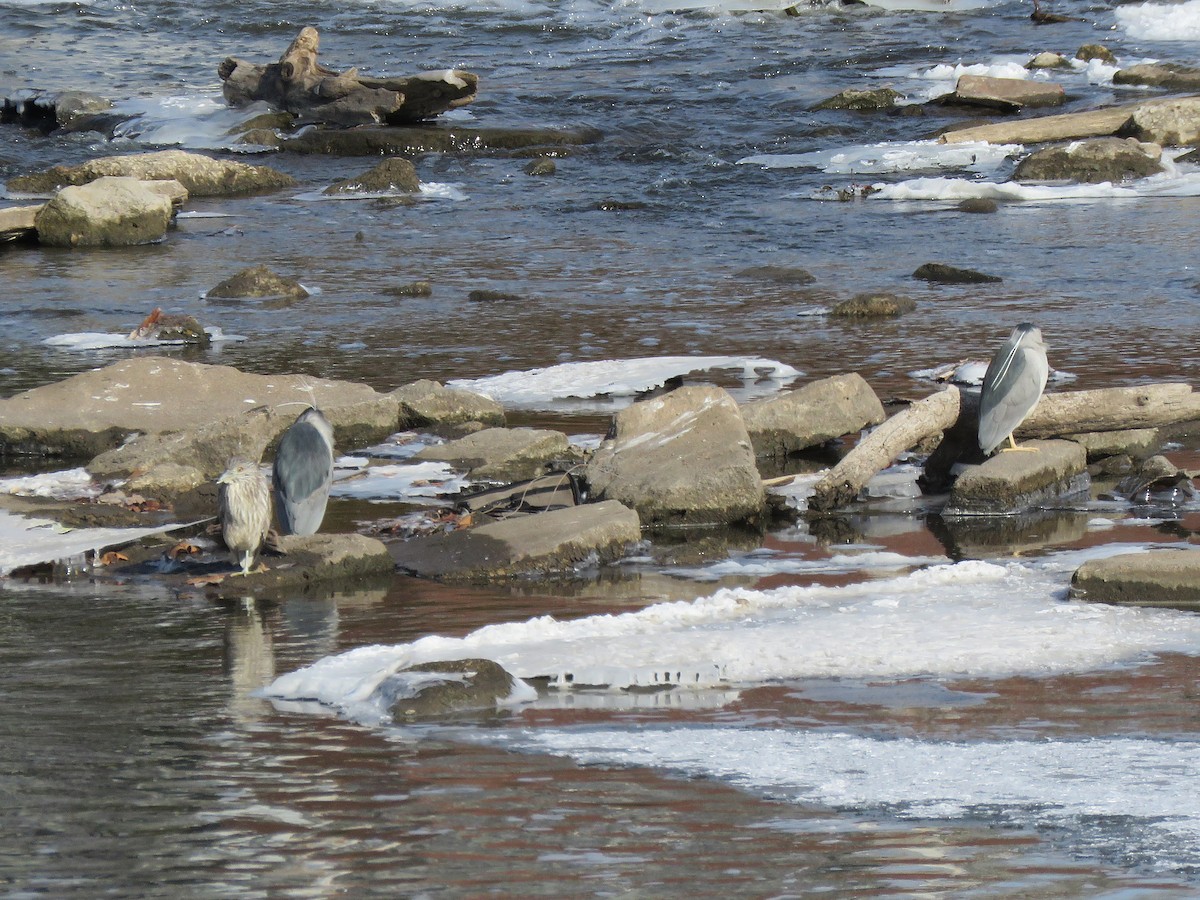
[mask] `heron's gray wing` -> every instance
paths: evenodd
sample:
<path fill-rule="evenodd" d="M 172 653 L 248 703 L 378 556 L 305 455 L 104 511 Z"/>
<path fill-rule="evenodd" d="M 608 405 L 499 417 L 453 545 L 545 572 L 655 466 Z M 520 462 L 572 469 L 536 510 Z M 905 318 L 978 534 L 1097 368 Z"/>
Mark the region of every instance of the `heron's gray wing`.
<path fill-rule="evenodd" d="M 298 500 L 305 498 L 317 491 L 328 487 L 332 477 L 332 451 L 315 427 L 305 423 L 299 423 L 288 430 L 280 444 L 273 466 L 273 484 L 276 490 L 291 499 Z"/>
<path fill-rule="evenodd" d="M 992 360 L 985 375 L 980 401 L 979 442 L 985 453 L 991 451 L 1015 430 L 1036 405 L 1043 392 L 1046 380 L 1047 366 L 1043 352 L 1021 346 L 1021 335 L 1015 335 L 1009 339 Z"/>
<path fill-rule="evenodd" d="M 319 528 L 325 509 L 332 477 L 333 459 L 331 446 L 314 426 L 306 422 L 299 422 L 288 429 L 281 441 L 274 461 L 272 479 L 276 500 L 276 507 L 282 531 L 293 534 L 313 534 Z"/>

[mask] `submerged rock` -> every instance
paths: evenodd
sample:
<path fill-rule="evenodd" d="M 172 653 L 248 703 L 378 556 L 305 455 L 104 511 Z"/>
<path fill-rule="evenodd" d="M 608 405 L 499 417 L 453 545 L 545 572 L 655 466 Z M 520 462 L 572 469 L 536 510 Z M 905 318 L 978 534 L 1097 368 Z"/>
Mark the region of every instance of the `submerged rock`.
<path fill-rule="evenodd" d="M 85 184 L 103 176 L 119 176 L 150 180 L 174 180 L 180 182 L 193 197 L 244 195 L 274 191 L 296 185 L 295 180 L 288 175 L 268 167 L 216 159 L 180 150 L 167 150 L 155 152 L 98 158 L 76 166 L 56 166 L 42 172 L 13 178 L 8 181 L 8 190 L 19 193 L 48 194 L 61 187 Z"/>
<path fill-rule="evenodd" d="M 556 162 L 552 159 L 546 158 L 540 158 L 530 161 L 524 168 L 524 173 L 529 176 L 538 177 L 550 176 L 555 174 L 557 170 Z"/>
<path fill-rule="evenodd" d="M 886 417 L 882 404 L 868 383 L 856 372 L 813 382 L 798 389 L 744 405 L 740 411 L 757 457 L 785 456 L 882 422 Z"/>
<path fill-rule="evenodd" d="M 427 297 L 432 296 L 433 292 L 432 282 L 425 280 L 417 280 L 389 287 L 383 288 L 383 292 L 391 296 L 400 297 Z"/>
<path fill-rule="evenodd" d="M 1065 146 L 1051 147 L 1036 151 L 1019 163 L 1013 176 L 1016 181 L 1068 181 L 1085 183 L 1118 182 L 1149 176 L 1163 171 L 1161 147 L 1156 144 L 1143 143 L 1133 138 L 1125 139 L 1110 137 L 1085 140 Z"/>
<path fill-rule="evenodd" d="M 489 659 L 473 658 L 441 661 L 412 665 L 387 677 L 378 688 L 394 720 L 443 719 L 464 714 L 493 711 L 517 691 L 517 679 L 497 663 Z"/>
<path fill-rule="evenodd" d="M 764 508 L 765 494 L 757 468 L 750 438 L 736 402 L 720 387 L 682 387 L 662 396 L 632 404 L 615 415 L 609 435 L 586 466 L 585 477 L 597 499 L 615 499 L 636 508 L 643 522 L 649 525 L 734 523 L 758 517 Z"/>
<path fill-rule="evenodd" d="M 933 283 L 952 284 L 997 283 L 1003 282 L 1000 277 L 979 272 L 975 270 L 956 267 L 940 263 L 932 262 L 920 265 L 912 274 L 913 278 Z"/>
<path fill-rule="evenodd" d="M 1077 51 L 1074 58 L 1078 60 L 1085 61 L 1098 60 L 1108 64 L 1116 64 L 1116 57 L 1110 49 L 1101 44 L 1084 44 Z"/>
<path fill-rule="evenodd" d="M 880 318 L 895 317 L 907 312 L 913 311 L 916 307 L 915 301 L 910 298 L 895 294 L 865 292 L 839 302 L 830 311 L 831 316 L 843 318 Z"/>
<path fill-rule="evenodd" d="M 636 512 L 618 502 L 606 501 L 512 518 L 390 545 L 389 549 L 399 568 L 414 575 L 452 581 L 476 581 L 535 574 L 572 573 L 581 565 L 615 560 L 642 537 Z"/>
<path fill-rule="evenodd" d="M 1073 599 L 1126 605 L 1194 609 L 1200 608 L 1200 550 L 1190 548 L 1178 550 L 1167 549 L 1125 554 L 1086 562 L 1077 569 L 1072 578 L 1070 592 Z"/>
<path fill-rule="evenodd" d="M 49 132 L 57 128 L 73 130 L 75 126 L 90 119 L 110 113 L 113 108 L 112 102 L 98 95 L 84 91 L 69 90 L 60 92 L 48 92 L 36 91 L 17 98 L 6 98 L 0 105 L 0 123 L 17 123 Z"/>
<path fill-rule="evenodd" d="M 63 188 L 36 213 L 35 225 L 39 242 L 47 246 L 68 247 L 103 247 L 128 246 L 156 242 L 164 237 L 175 212 L 169 193 L 153 189 L 139 179 L 126 177 L 103 177 L 87 184 Z"/>
<path fill-rule="evenodd" d="M 299 300 L 309 296 L 309 291 L 295 279 L 276 274 L 263 264 L 244 269 L 219 283 L 205 294 L 206 299 L 279 298 L 290 300 Z"/>
<path fill-rule="evenodd" d="M 533 478 L 544 473 L 549 465 L 563 461 L 579 461 L 581 455 L 579 450 L 571 445 L 564 433 L 545 429 L 523 428 L 488 428 L 443 444 L 426 447 L 414 456 L 413 460 L 444 462 L 459 470 L 468 472 L 472 479 L 500 481 L 518 481 Z"/>
<path fill-rule="evenodd" d="M 1082 446 L 1068 440 L 1024 441 L 1020 446 L 1030 449 L 998 453 L 980 465 L 971 467 L 961 474 L 955 483 L 943 515 L 948 517 L 959 515 L 1006 515 L 1034 508 L 1049 502 L 1086 493 L 1091 485 L 1086 469 L 1086 454 Z"/>
<path fill-rule="evenodd" d="M 390 157 L 361 175 L 340 181 L 326 188 L 323 194 L 332 195 L 347 193 L 381 193 L 394 191 L 411 193 L 420 192 L 420 182 L 412 161 L 399 157 Z"/>
<path fill-rule="evenodd" d="M 811 110 L 832 110 L 873 111 L 894 108 L 903 95 L 891 88 L 877 88 L 875 89 L 847 89 L 814 105 Z"/>
<path fill-rule="evenodd" d="M 1117 494 L 1135 504 L 1176 506 L 1193 501 L 1196 497 L 1197 492 L 1191 476 L 1178 468 L 1163 456 L 1153 456 L 1144 460 L 1136 471 L 1126 476 L 1117 486 Z"/>
<path fill-rule="evenodd" d="M 737 273 L 739 277 L 772 282 L 779 284 L 798 286 L 809 285 L 815 283 L 817 279 L 808 270 L 801 267 L 795 266 L 764 265 L 746 268 Z"/>

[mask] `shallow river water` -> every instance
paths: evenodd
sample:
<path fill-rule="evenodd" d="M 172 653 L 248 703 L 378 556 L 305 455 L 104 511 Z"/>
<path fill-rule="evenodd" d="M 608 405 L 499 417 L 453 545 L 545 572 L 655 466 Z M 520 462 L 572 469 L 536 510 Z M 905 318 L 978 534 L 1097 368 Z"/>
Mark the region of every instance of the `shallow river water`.
<path fill-rule="evenodd" d="M 79 576 L 46 583 L 0 580 L 0 882 L 5 896 L 715 896 L 1188 897 L 1200 890 L 1200 728 L 1196 676 L 1200 619 L 1187 612 L 1091 607 L 1065 599 L 1071 570 L 1088 556 L 1189 541 L 1200 512 L 1089 507 L 1001 536 L 949 530 L 902 489 L 834 536 L 798 526 L 731 542 L 654 539 L 643 557 L 571 579 L 464 590 L 399 577 L 343 593 L 224 605 L 145 583 L 100 587 Z M 1018 193 L 986 216 L 958 210 L 959 198 L 991 195 L 1024 150 L 952 158 L 928 138 L 973 114 L 920 104 L 951 89 L 961 69 L 1013 76 L 1034 53 L 1104 42 L 1122 65 L 1153 59 L 1195 63 L 1200 32 L 1196 1 L 1168 7 L 1051 0 L 1073 22 L 1035 28 L 1028 3 L 798 7 L 795 15 L 633 2 L 340 3 L 0 2 L 0 97 L 32 89 L 94 90 L 137 117 L 126 138 L 48 135 L 0 125 L 0 181 L 54 163 L 172 144 L 224 153 L 217 65 L 226 55 L 272 61 L 304 24 L 318 27 L 326 64 L 386 75 L 457 66 L 480 74 L 480 99 L 450 117 L 458 125 L 598 128 L 601 138 L 558 157 L 555 176 L 530 178 L 521 154 L 429 154 L 413 160 L 425 188 L 418 203 L 317 199 L 321 189 L 375 161 L 265 153 L 243 158 L 294 174 L 301 188 L 253 199 L 195 201 L 161 245 L 75 253 L 18 245 L 0 247 L 0 395 L 123 359 L 130 350 L 57 350 L 42 341 L 64 333 L 129 331 L 157 305 L 237 337 L 185 358 L 266 373 L 299 372 L 392 388 L 418 378 L 475 378 L 559 363 L 687 354 L 779 360 L 811 378 L 858 370 L 882 397 L 919 397 L 933 387 L 911 373 L 989 352 L 1022 320 L 1042 327 L 1063 387 L 1098 387 L 1200 377 L 1200 281 L 1195 254 L 1200 172 L 1183 162 L 1156 180 L 1116 189 Z M 379 665 L 362 654 L 376 644 L 383 660 L 449 651 L 494 657 L 522 677 L 609 681 L 614 690 L 543 689 L 537 701 L 456 728 L 398 729 L 361 700 Z M 315 290 L 289 307 L 205 302 L 204 292 L 242 267 L 263 263 Z M 912 296 L 918 310 L 891 322 L 846 323 L 823 314 L 832 303 L 866 290 Z M 1073 111 L 1145 95 L 1111 85 L 1112 67 L 1082 64 L 1060 76 Z M 896 87 L 911 115 L 811 112 L 811 105 L 847 87 Z M 586 435 L 604 431 L 605 417 L 550 403 L 512 417 Z M 910 277 L 930 260 L 1001 275 L 1000 284 L 934 287 Z M 332 503 L 328 528 L 361 530 L 399 507 L 343 498 Z M 688 690 L 621 690 L 664 668 L 696 675 Z M 878 183 L 890 189 L 849 203 L 828 199 L 831 190 Z M 766 278 L 766 266 L 807 269 L 808 286 Z M 400 298 L 391 291 L 417 279 L 432 282 L 432 296 Z M 1171 446 L 1175 462 L 1196 467 L 1194 438 Z M 473 289 L 504 290 L 517 300 L 469 302 Z M 35 460 L 4 459 L 7 473 L 45 467 Z"/>

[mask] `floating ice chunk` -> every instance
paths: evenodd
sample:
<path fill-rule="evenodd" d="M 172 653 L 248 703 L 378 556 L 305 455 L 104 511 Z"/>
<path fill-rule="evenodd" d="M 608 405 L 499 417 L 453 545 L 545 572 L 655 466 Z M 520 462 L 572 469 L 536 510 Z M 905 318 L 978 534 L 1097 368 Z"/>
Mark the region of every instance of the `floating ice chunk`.
<path fill-rule="evenodd" d="M 1048 562 L 965 562 L 927 567 L 900 577 L 841 586 L 791 586 L 770 590 L 726 589 L 692 601 L 662 602 L 637 611 L 560 621 L 548 616 L 487 626 L 458 639 L 431 635 L 408 645 L 370 647 L 326 658 L 273 682 L 266 693 L 284 700 L 315 700 L 343 710 L 370 697 L 387 674 L 416 662 L 477 657 L 491 658 L 520 679 L 546 678 L 560 685 L 734 686 L 811 677 L 869 677 L 1049 675 L 1138 662 L 1154 652 L 1200 653 L 1200 617 L 1177 611 L 1063 602 L 1072 569 L 1088 557 L 1127 551 L 1129 547 L 1109 545 Z"/>
<path fill-rule="evenodd" d="M 168 346 L 180 346 L 191 342 L 180 340 L 166 340 L 155 338 L 132 338 L 127 334 L 88 332 L 55 335 L 42 340 L 43 345 L 71 351 L 88 351 L 104 349 L 133 349 Z M 227 335 L 217 326 L 206 326 L 204 329 L 213 343 L 246 341 L 246 337 L 237 335 Z"/>
<path fill-rule="evenodd" d="M 471 483 L 445 464 L 438 461 L 412 464 L 392 464 L 367 467 L 354 476 L 335 482 L 332 486 L 330 493 L 332 497 L 385 501 L 410 501 L 425 500 L 459 493 Z"/>
<path fill-rule="evenodd" d="M 1025 739 L 952 741 L 838 733 L 826 730 L 713 726 L 648 727 L 640 722 L 636 727 L 540 728 L 503 736 L 526 750 L 567 756 L 584 765 L 654 767 L 729 782 L 744 790 L 791 798 L 793 803 L 854 810 L 871 810 L 902 819 L 977 817 L 985 809 L 988 817 L 1024 828 L 1054 828 L 1056 842 L 1076 841 L 1094 853 L 1097 846 L 1108 846 L 1127 865 L 1130 860 L 1156 870 L 1196 870 L 1200 860 L 1200 744 L 1192 739 L 1126 736 L 1062 740 Z M 842 826 L 853 830 L 857 818 Z"/>
<path fill-rule="evenodd" d="M 1130 38 L 1146 41 L 1200 41 L 1200 0 L 1187 0 L 1187 2 L 1174 4 L 1147 3 L 1117 7 L 1114 12 L 1117 26 L 1123 29 Z"/>
<path fill-rule="evenodd" d="M 661 386 L 670 379 L 702 371 L 738 369 L 746 381 L 767 380 L 776 390 L 803 374 L 790 366 L 770 359 L 722 356 L 675 356 L 568 363 L 474 379 L 456 379 L 448 382 L 448 386 L 482 394 L 510 406 L 537 408 L 543 404 L 570 398 L 591 398 L 605 395 L 630 399 L 639 394 Z"/>
<path fill-rule="evenodd" d="M 946 563 L 948 559 L 944 556 L 930 557 L 912 557 L 885 551 L 871 550 L 857 553 L 840 553 L 824 558 L 806 559 L 776 554 L 750 554 L 741 558 L 724 560 L 699 569 L 672 569 L 668 574 L 699 581 L 714 581 L 727 577 L 749 577 L 760 578 L 774 575 L 864 572 L 880 573 Z"/>
<path fill-rule="evenodd" d="M 94 482 L 91 475 L 83 467 L 74 469 L 23 476 L 0 478 L 0 493 L 19 496 L 49 498 L 64 500 L 74 500 L 98 497 L 103 491 L 103 486 Z"/>
<path fill-rule="evenodd" d="M 90 552 L 97 553 L 107 547 L 123 545 L 149 536 L 187 527 L 185 524 L 169 524 L 147 528 L 91 528 L 69 529 L 51 520 L 28 518 L 0 510 L 0 576 L 5 576 L 18 568 L 80 557 Z"/>
<path fill-rule="evenodd" d="M 983 142 L 971 142 L 956 144 L 942 144 L 935 141 L 915 141 L 911 142 L 889 142 L 798 154 L 768 154 L 749 156 L 738 160 L 738 164 L 760 165 L 766 168 L 814 168 L 829 174 L 874 174 L 945 169 L 966 169 L 980 173 L 995 171 L 1010 157 L 1023 151 L 1023 146 L 1011 144 L 994 145 Z"/>

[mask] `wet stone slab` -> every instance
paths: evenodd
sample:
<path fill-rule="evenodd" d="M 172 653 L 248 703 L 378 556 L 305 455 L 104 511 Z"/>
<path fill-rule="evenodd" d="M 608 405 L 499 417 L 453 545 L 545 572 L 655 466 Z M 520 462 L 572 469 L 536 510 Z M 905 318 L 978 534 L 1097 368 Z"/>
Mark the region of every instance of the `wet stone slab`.
<path fill-rule="evenodd" d="M 233 574 L 236 570 L 222 549 L 194 560 L 182 557 L 179 565 L 163 565 L 166 555 L 161 547 L 142 554 L 130 549 L 128 565 L 114 565 L 105 570 L 104 577 L 150 577 L 177 591 L 197 590 L 214 599 L 270 598 L 389 577 L 394 571 L 394 563 L 384 544 L 376 539 L 358 534 L 319 533 L 307 536 L 282 536 L 277 539 L 278 553 L 265 551 L 260 558 L 265 567 L 248 575 Z"/>
<path fill-rule="evenodd" d="M 638 514 L 616 501 L 606 501 L 479 525 L 473 528 L 419 538 L 389 546 L 392 556 L 401 570 L 417 576 L 453 581 L 484 581 L 519 575 L 571 572 L 580 564 L 594 559 L 599 562 L 614 560 L 641 537 Z"/>
<path fill-rule="evenodd" d="M 1071 497 L 1086 495 L 1090 487 L 1090 479 L 1086 470 L 1086 450 L 1072 441 L 1046 440 L 1024 442 L 1019 446 L 1029 449 L 998 453 L 980 465 L 968 469 L 957 480 L 942 516 L 949 517 L 969 515 L 1008 515 Z"/>
<path fill-rule="evenodd" d="M 1073 599 L 1127 605 L 1195 609 L 1200 609 L 1200 549 L 1167 549 L 1125 554 L 1086 562 L 1077 569 L 1072 579 L 1070 593 Z"/>

